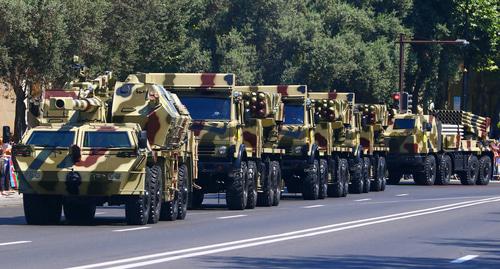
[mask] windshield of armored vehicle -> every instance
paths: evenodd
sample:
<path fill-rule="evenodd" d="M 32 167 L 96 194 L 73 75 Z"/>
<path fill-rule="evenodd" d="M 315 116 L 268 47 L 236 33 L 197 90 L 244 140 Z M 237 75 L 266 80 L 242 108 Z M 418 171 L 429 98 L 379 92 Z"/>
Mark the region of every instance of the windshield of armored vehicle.
<path fill-rule="evenodd" d="M 93 131 L 91 132 L 85 132 L 84 138 L 84 142 L 83 147 L 99 148 L 131 148 L 131 143 L 128 136 L 127 132 L 120 131 L 108 132 Z"/>
<path fill-rule="evenodd" d="M 394 125 L 393 129 L 413 129 L 415 125 L 415 119 L 397 119 L 394 121 Z"/>
<path fill-rule="evenodd" d="M 284 108 L 284 124 L 304 124 L 304 105 L 302 104 L 285 103 Z"/>
<path fill-rule="evenodd" d="M 186 106 L 193 120 L 230 120 L 231 102 L 232 101 L 228 98 L 206 97 L 180 96 L 181 102 Z"/>
<path fill-rule="evenodd" d="M 27 142 L 28 146 L 29 145 L 44 147 L 68 147 L 74 143 L 75 131 L 33 131 Z"/>

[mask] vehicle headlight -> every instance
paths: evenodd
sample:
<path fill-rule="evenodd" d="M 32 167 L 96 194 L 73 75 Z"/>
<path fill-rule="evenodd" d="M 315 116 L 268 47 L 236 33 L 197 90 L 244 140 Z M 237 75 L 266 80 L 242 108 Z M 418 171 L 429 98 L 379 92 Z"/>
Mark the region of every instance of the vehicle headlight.
<path fill-rule="evenodd" d="M 217 153 L 220 155 L 226 155 L 227 153 L 227 148 L 226 146 L 222 146 L 217 149 Z"/>
<path fill-rule="evenodd" d="M 108 174 L 109 181 L 110 180 L 120 180 L 120 173 L 112 173 Z"/>
<path fill-rule="evenodd" d="M 295 154 L 302 154 L 302 150 L 303 148 L 302 146 L 298 146 L 294 148 L 293 151 Z"/>

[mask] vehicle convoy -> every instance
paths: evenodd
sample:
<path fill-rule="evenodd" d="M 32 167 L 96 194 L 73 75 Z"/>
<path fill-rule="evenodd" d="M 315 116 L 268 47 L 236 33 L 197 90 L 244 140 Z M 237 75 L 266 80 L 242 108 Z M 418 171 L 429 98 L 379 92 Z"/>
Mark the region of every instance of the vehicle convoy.
<path fill-rule="evenodd" d="M 201 206 L 205 193 L 226 192 L 226 203 L 228 208 L 235 210 L 251 209 L 258 205 L 266 206 L 277 205 L 280 199 L 280 189 L 278 181 L 280 169 L 279 161 L 282 151 L 277 148 L 276 130 L 281 119 L 280 95 L 265 93 L 254 87 L 242 87 L 234 88 L 235 76 L 231 74 L 185 74 L 163 73 L 136 74 L 140 81 L 162 85 L 167 89 L 177 94 L 194 119 L 191 128 L 198 143 L 199 160 L 198 164 L 199 178 L 196 184 L 198 188 L 193 191 L 193 206 L 197 207 Z"/>
<path fill-rule="evenodd" d="M 159 220 L 185 219 L 189 186 L 196 175 L 196 153 L 188 132 L 190 117 L 186 110 L 175 96 L 165 91 L 161 86 L 129 82 L 116 83 L 112 107 L 105 106 L 103 101 L 85 87 L 67 87 L 67 91 L 49 92 L 41 119 L 41 125 L 27 131 L 19 143 L 13 147 L 14 165 L 19 174 L 20 190 L 23 194 L 25 216 L 28 224 L 54 224 L 60 221 L 62 207 L 67 221 L 74 223 L 88 223 L 93 220 L 97 205 L 125 205 L 126 220 L 128 224 L 143 225 L 147 223 L 155 223 Z M 107 109 L 114 109 L 109 112 L 113 122 L 106 122 Z"/>
<path fill-rule="evenodd" d="M 360 138 L 360 143 L 363 149 L 363 178 L 366 179 L 363 192 L 374 191 L 384 191 L 388 174 L 386 159 L 389 148 L 385 143 L 384 133 L 388 126 L 391 118 L 386 105 L 382 104 L 357 104 L 355 111 L 361 115 Z"/>
<path fill-rule="evenodd" d="M 398 184 L 403 174 L 412 174 L 416 184 L 423 185 L 431 185 L 435 184 L 444 185 L 449 184 L 452 175 L 457 174 L 462 184 L 467 185 L 487 185 L 492 177 L 493 153 L 486 143 L 490 127 L 490 119 L 478 116 L 468 112 L 451 110 L 433 110 L 428 116 L 422 113 L 414 114 L 399 114 L 395 115 L 393 124 L 389 127 L 386 133 L 386 141 L 390 149 L 388 157 L 389 179 L 389 184 Z"/>

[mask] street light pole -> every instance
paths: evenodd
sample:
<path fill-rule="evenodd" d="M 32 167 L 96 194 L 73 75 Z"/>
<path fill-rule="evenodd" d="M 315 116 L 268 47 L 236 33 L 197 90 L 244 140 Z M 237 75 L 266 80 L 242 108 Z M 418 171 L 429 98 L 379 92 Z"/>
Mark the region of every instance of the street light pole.
<path fill-rule="evenodd" d="M 470 43 L 465 39 L 447 40 L 404 40 L 404 34 L 401 33 L 398 43 L 399 43 L 400 47 L 399 76 L 399 90 L 400 94 L 399 105 L 399 112 L 402 113 L 403 98 L 402 98 L 404 90 L 404 44 L 431 44 L 454 45 L 461 45 L 466 46 Z M 464 86 L 467 81 L 464 76 Z M 413 108 L 416 108 L 417 104 L 413 104 Z M 418 96 L 415 96 L 416 100 L 418 100 Z M 464 91 L 465 93 L 465 88 Z"/>

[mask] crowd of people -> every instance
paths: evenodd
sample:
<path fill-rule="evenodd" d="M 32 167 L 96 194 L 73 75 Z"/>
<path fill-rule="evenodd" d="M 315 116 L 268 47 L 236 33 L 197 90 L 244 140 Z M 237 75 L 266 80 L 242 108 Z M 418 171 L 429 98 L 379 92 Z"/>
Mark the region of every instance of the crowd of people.
<path fill-rule="evenodd" d="M 12 147 L 12 142 L 7 143 L 3 143 L 2 139 L 0 139 L 0 144 L 3 146 L 0 150 L 0 196 L 9 196 L 15 194 L 18 186 L 17 177 L 14 171 L 12 161 L 11 155 Z"/>

